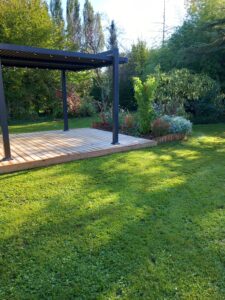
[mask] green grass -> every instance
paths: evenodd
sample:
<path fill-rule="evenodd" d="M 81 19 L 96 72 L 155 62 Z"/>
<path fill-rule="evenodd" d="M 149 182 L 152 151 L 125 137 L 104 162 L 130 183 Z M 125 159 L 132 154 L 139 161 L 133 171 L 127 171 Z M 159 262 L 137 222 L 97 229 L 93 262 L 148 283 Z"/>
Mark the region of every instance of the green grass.
<path fill-rule="evenodd" d="M 225 295 L 225 125 L 196 126 L 193 137 L 186 142 L 165 144 L 157 147 L 104 157 L 74 162 L 46 168 L 0 176 L 0 299 L 163 299 L 224 299 Z"/>
<path fill-rule="evenodd" d="M 15 121 L 11 123 L 9 127 L 10 133 L 17 133 L 32 132 L 43 131 L 54 130 L 58 130 L 63 129 L 63 121 L 61 120 L 44 120 L 40 121 L 32 121 L 34 122 L 28 121 Z M 92 123 L 99 117 L 95 117 L 75 118 L 69 119 L 69 127 L 72 128 L 80 128 L 91 127 Z"/>

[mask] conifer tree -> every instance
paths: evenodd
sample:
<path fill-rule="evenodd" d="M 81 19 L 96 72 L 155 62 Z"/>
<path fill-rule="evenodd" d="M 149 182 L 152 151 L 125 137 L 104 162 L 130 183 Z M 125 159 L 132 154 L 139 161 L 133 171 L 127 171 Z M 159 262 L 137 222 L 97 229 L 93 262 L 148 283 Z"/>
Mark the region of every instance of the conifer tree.
<path fill-rule="evenodd" d="M 109 34 L 108 45 L 108 49 L 111 49 L 118 48 L 118 43 L 117 30 L 116 25 L 114 21 L 115 20 L 112 20 L 110 26 L 108 28 Z"/>

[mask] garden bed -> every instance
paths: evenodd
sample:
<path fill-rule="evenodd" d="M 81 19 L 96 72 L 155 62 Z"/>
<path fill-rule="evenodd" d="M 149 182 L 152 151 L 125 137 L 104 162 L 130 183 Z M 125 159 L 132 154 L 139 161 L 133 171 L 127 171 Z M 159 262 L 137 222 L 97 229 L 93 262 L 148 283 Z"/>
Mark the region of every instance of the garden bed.
<path fill-rule="evenodd" d="M 188 137 L 184 134 L 180 133 L 169 134 L 162 136 L 158 137 L 154 137 L 152 134 L 137 136 L 139 135 L 132 134 L 132 132 L 128 131 L 123 128 L 121 128 L 120 131 L 121 134 L 126 134 L 126 135 L 142 137 L 142 138 L 151 140 L 155 140 L 158 144 L 171 142 L 174 141 L 184 140 L 184 139 Z M 113 128 L 112 128 L 111 124 L 110 124 L 106 122 L 95 122 L 92 124 L 92 128 L 99 129 L 99 130 L 112 131 Z"/>
<path fill-rule="evenodd" d="M 92 124 L 92 128 L 106 131 L 112 131 L 113 129 L 112 125 L 106 122 L 93 122 Z"/>

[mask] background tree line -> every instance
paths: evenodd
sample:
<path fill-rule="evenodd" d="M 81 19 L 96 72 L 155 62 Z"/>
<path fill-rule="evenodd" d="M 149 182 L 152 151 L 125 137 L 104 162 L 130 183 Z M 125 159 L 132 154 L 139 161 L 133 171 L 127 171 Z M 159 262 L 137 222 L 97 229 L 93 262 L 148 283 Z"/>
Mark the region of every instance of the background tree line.
<path fill-rule="evenodd" d="M 156 76 L 159 82 L 155 101 L 167 108 L 182 104 L 185 111 L 195 122 L 207 122 L 224 120 L 225 66 L 225 9 L 224 0 L 186 0 L 187 14 L 183 24 L 177 28 L 170 38 L 156 48 L 149 48 L 146 41 L 138 40 L 125 54 L 129 60 L 128 64 L 121 66 L 120 85 L 120 107 L 133 111 L 137 109 L 137 103 L 134 96 L 133 77 L 139 77 L 143 82 L 150 75 Z M 108 28 L 103 28 L 101 15 L 94 10 L 90 0 L 86 0 L 82 9 L 78 0 L 67 0 L 66 7 L 66 20 L 64 20 L 61 0 L 51 0 L 48 6 L 45 0 L 9 0 L 0 2 L 0 42 L 11 43 L 56 49 L 61 49 L 96 53 L 119 45 L 116 25 L 113 20 Z M 61 106 L 60 93 L 60 73 L 56 71 L 49 71 L 6 68 L 4 72 L 7 99 L 11 118 L 36 118 L 41 115 L 60 116 L 62 110 Z M 77 73 L 68 72 L 69 106 L 71 114 L 89 115 L 94 113 L 95 108 L 94 99 L 106 107 L 112 102 L 111 83 L 111 68 L 107 70 L 100 70 Z"/>

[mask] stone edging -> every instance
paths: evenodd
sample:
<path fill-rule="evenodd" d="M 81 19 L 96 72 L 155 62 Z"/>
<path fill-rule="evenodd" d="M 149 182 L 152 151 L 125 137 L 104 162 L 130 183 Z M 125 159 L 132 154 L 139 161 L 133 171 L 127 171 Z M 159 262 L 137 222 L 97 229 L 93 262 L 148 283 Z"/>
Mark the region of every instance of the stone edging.
<path fill-rule="evenodd" d="M 160 137 L 155 138 L 154 140 L 157 141 L 158 144 L 163 143 L 165 143 L 174 141 L 183 140 L 186 136 L 185 134 L 181 134 L 177 133 L 178 134 L 171 134 Z"/>

